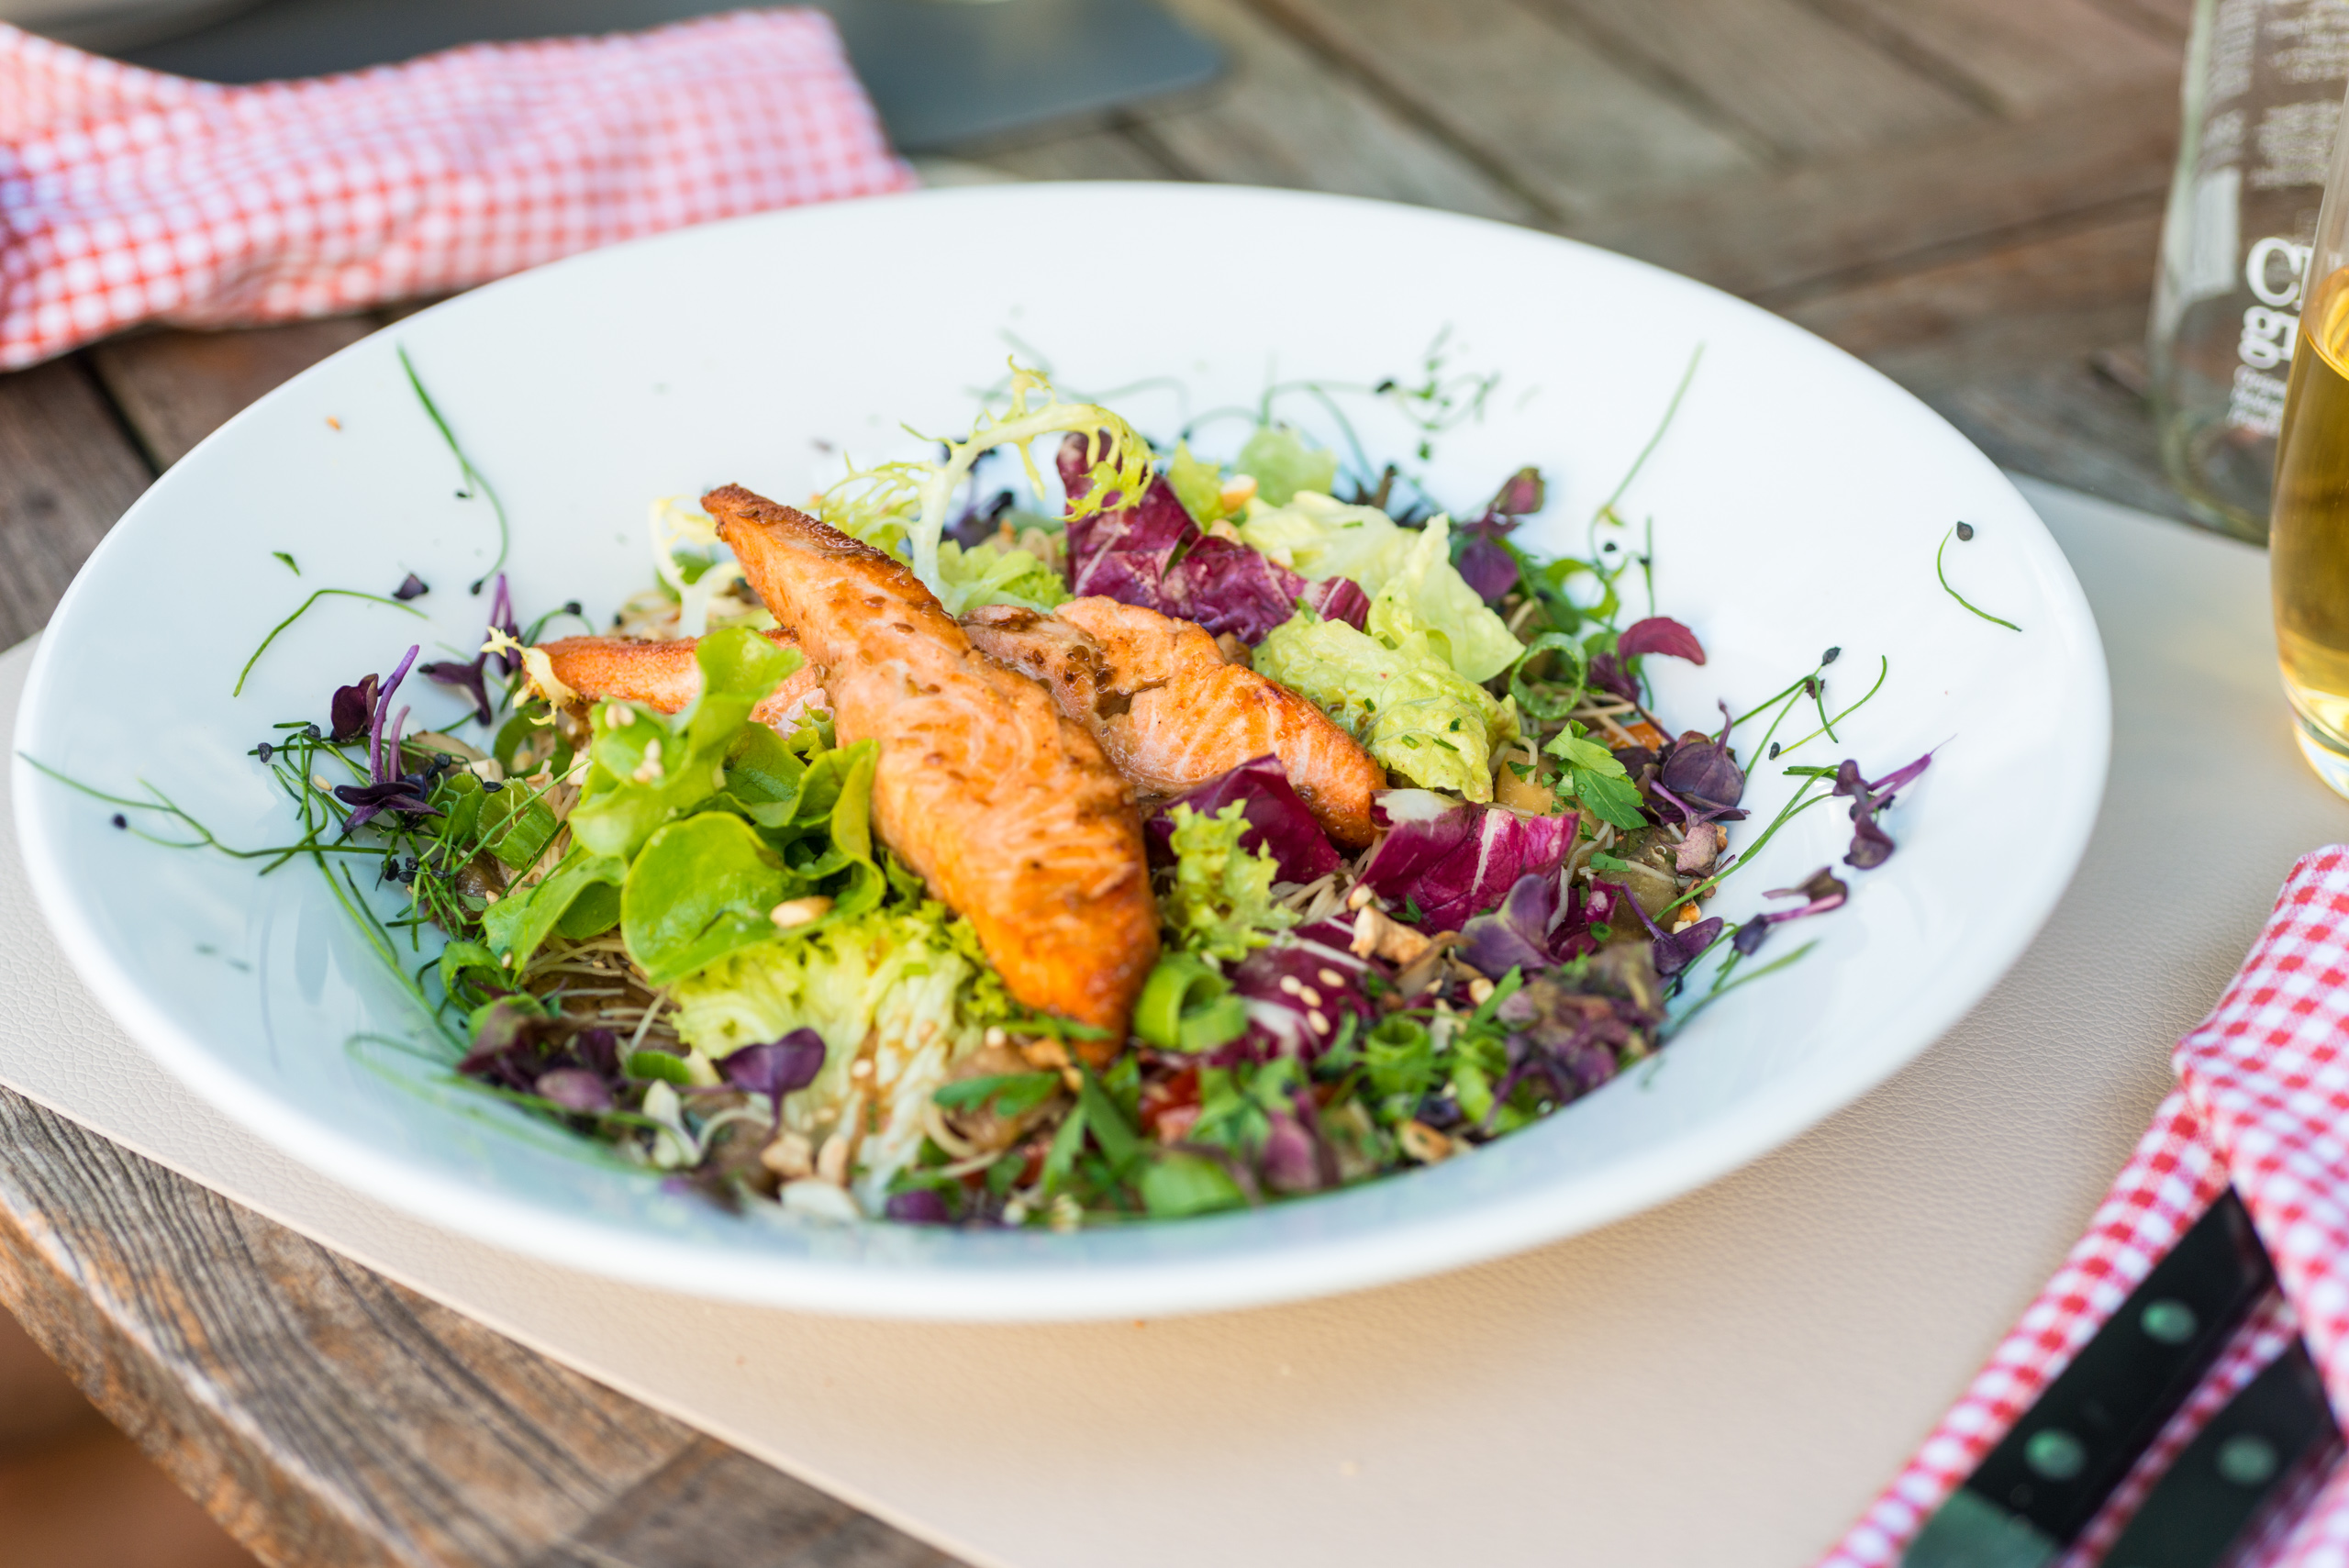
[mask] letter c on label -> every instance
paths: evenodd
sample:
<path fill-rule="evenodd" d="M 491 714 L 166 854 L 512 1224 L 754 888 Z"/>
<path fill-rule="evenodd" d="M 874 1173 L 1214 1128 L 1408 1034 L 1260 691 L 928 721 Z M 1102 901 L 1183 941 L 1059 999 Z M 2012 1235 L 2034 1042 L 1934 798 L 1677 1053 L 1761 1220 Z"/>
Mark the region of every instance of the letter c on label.
<path fill-rule="evenodd" d="M 2245 283 L 2254 295 L 2265 305 L 2280 307 L 2299 303 L 2303 274 L 2311 249 L 2277 237 L 2266 237 L 2254 242 L 2247 255 L 2245 264 Z M 2280 260 L 2289 268 L 2279 289 L 2275 283 L 2275 263 Z"/>

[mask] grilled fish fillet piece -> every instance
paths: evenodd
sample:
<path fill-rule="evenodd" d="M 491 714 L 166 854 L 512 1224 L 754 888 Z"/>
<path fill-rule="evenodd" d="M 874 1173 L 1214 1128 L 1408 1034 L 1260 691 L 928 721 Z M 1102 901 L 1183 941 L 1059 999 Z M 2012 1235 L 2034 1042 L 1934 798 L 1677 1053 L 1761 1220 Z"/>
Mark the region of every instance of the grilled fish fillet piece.
<path fill-rule="evenodd" d="M 695 657 L 696 639 L 645 640 L 616 637 L 589 636 L 562 639 L 539 645 L 548 657 L 556 678 L 589 701 L 614 699 L 640 703 L 662 713 L 675 714 L 690 705 L 699 693 L 701 674 Z M 822 706 L 821 678 L 812 663 L 804 663 L 752 710 L 753 721 L 774 725 L 793 717 L 806 706 Z M 778 646 L 788 649 L 796 646 L 788 637 L 775 630 L 763 634 Z"/>
<path fill-rule="evenodd" d="M 1097 595 L 1069 601 L 1049 616 L 1015 606 L 984 606 L 963 622 L 973 642 L 985 653 L 1046 684 L 1066 715 L 1087 728 L 1117 766 L 1147 799 L 1173 796 L 1259 756 L 1276 755 L 1299 795 L 1332 839 L 1353 850 L 1366 846 L 1375 835 L 1370 812 L 1373 793 L 1386 786 L 1385 772 L 1356 741 L 1309 700 L 1242 665 L 1227 663 L 1214 639 L 1195 623 Z"/>
<path fill-rule="evenodd" d="M 1046 690 L 983 655 L 907 566 L 804 514 L 729 484 L 701 501 L 769 610 L 820 672 L 840 740 L 880 741 L 873 796 L 876 828 L 885 842 L 925 877 L 934 894 L 970 922 L 985 951 L 1019 1001 L 1111 1032 L 1087 1053 L 1105 1059 L 1123 1043 L 1132 1004 L 1158 956 L 1157 909 L 1150 890 L 1140 819 L 1128 787 L 1087 733 L 1062 717 Z"/>

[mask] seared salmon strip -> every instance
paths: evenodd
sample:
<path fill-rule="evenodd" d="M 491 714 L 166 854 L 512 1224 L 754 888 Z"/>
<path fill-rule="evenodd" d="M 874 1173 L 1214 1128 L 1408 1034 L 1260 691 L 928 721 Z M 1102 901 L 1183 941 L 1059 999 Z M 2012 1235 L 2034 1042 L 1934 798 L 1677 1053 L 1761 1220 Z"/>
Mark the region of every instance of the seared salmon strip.
<path fill-rule="evenodd" d="M 699 693 L 701 677 L 695 655 L 696 639 L 647 640 L 616 637 L 588 636 L 563 639 L 538 645 L 548 656 L 555 678 L 587 700 L 616 699 L 641 704 L 662 713 L 674 714 L 690 705 Z M 752 710 L 751 718 L 769 726 L 785 720 L 813 695 L 813 706 L 821 706 L 821 678 L 813 664 L 804 663 Z M 794 648 L 791 639 L 776 630 L 763 634 L 781 648 Z"/>
<path fill-rule="evenodd" d="M 1140 818 L 1128 786 L 1088 734 L 1062 717 L 1045 689 L 985 656 L 906 565 L 799 512 L 729 484 L 701 499 L 765 605 L 820 673 L 840 740 L 881 742 L 872 799 L 880 837 L 925 878 L 934 894 L 970 922 L 983 949 L 1019 1002 L 1110 1031 L 1086 1053 L 1101 1061 L 1123 1044 L 1132 1004 L 1158 956 L 1157 910 L 1149 886 Z"/>
<path fill-rule="evenodd" d="M 1148 799 L 1171 797 L 1259 756 L 1275 755 L 1298 795 L 1332 839 L 1353 850 L 1368 845 L 1375 834 L 1370 811 L 1373 793 L 1386 786 L 1385 772 L 1356 741 L 1309 700 L 1242 665 L 1227 662 L 1214 638 L 1192 622 L 1102 596 L 1071 600 L 1048 616 L 1014 606 L 985 606 L 971 613 L 963 622 L 973 642 L 985 653 L 1046 684 L 1067 716 L 1087 728 L 1118 768 Z"/>

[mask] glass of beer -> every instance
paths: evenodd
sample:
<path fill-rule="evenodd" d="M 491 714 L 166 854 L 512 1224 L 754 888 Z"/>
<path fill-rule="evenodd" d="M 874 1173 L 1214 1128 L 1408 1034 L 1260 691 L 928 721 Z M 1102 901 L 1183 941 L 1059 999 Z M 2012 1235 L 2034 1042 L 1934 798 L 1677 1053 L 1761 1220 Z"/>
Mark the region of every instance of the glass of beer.
<path fill-rule="evenodd" d="M 2270 521 L 2273 605 L 2283 682 L 2295 714 L 2299 746 L 2319 774 L 2334 791 L 2349 797 L 2349 118 L 2336 138 L 2323 202 L 2314 225 L 2281 422 Z"/>

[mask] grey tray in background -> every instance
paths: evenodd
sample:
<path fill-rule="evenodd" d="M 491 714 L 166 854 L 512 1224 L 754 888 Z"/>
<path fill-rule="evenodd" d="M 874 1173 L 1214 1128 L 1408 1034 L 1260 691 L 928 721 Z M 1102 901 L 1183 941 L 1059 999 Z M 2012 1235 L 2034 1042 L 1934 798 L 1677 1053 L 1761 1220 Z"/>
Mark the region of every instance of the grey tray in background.
<path fill-rule="evenodd" d="M 816 0 L 833 17 L 896 147 L 909 153 L 940 150 L 1203 84 L 1219 73 L 1218 50 L 1148 0 Z M 269 0 L 187 33 L 118 51 L 131 63 L 212 81 L 243 83 L 313 75 L 400 61 L 459 44 L 643 28 L 732 7 L 679 0 Z"/>

